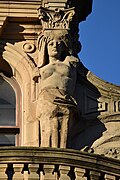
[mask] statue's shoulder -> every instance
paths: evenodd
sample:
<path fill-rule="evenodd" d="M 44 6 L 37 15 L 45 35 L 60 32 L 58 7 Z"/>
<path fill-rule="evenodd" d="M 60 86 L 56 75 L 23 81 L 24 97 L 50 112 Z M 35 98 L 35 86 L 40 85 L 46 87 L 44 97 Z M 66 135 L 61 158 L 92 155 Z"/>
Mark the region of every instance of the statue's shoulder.
<path fill-rule="evenodd" d="M 64 61 L 66 63 L 70 63 L 68 64 L 75 66 L 73 67 L 77 67 L 80 61 L 79 59 L 73 56 L 67 56 Z"/>

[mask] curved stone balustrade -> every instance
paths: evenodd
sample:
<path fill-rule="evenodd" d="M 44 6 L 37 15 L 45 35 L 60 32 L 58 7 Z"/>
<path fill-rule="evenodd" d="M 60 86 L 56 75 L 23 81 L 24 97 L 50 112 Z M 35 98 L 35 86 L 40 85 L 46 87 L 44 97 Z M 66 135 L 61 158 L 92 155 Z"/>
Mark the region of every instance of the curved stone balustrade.
<path fill-rule="evenodd" d="M 89 180 L 111 180 L 119 180 L 120 178 L 120 161 L 115 159 L 113 159 L 98 155 L 79 151 L 75 150 L 64 149 L 52 148 L 46 148 L 26 147 L 1 147 L 0 150 L 0 179 L 7 179 L 12 180 L 23 179 L 28 180 L 26 179 L 31 179 L 38 180 L 36 179 L 45 180 L 50 180 L 48 179 L 57 180 L 80 180 L 84 179 Z"/>

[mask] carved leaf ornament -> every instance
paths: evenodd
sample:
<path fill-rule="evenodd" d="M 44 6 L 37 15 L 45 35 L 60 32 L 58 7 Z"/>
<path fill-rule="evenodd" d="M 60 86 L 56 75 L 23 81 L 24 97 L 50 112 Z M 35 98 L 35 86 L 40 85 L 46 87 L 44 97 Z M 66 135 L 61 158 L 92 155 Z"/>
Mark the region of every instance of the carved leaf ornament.
<path fill-rule="evenodd" d="M 72 8 L 65 10 L 64 11 L 57 8 L 58 9 L 53 10 L 49 10 L 45 8 L 41 7 L 38 9 L 39 19 L 40 19 L 42 23 L 43 29 L 69 29 L 69 24 L 73 17 L 75 13 L 74 8 Z"/>

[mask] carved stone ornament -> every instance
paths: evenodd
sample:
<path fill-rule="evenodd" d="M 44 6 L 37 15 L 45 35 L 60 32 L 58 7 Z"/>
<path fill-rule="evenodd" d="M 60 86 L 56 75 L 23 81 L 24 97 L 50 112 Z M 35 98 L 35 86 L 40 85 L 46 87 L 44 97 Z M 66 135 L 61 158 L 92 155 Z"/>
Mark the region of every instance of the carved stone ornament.
<path fill-rule="evenodd" d="M 37 70 L 34 75 L 33 79 L 36 81 L 38 75 L 39 81 L 38 81 L 40 89 L 38 96 L 36 111 L 36 118 L 39 122 L 40 126 L 40 147 L 51 147 L 68 148 L 72 148 L 72 143 L 74 128 L 76 124 L 78 124 L 79 119 L 79 115 L 77 103 L 74 97 L 74 93 L 76 85 L 77 77 L 77 73 L 79 65 L 79 59 L 73 56 L 72 49 L 72 44 L 71 39 L 67 30 L 65 29 L 61 30 L 57 29 L 52 30 L 44 30 L 38 37 L 38 53 L 39 51 L 38 57 Z"/>
<path fill-rule="evenodd" d="M 67 10 L 62 10 L 58 9 L 58 8 L 54 10 L 50 10 L 46 8 L 41 7 L 39 8 L 38 9 L 39 19 L 40 19 L 42 23 L 43 29 L 67 29 L 68 31 L 70 22 L 71 21 L 75 13 L 74 8 L 66 9 Z"/>
<path fill-rule="evenodd" d="M 105 156 L 113 158 L 120 159 L 120 151 L 119 150 L 115 148 L 112 148 L 106 152 Z"/>
<path fill-rule="evenodd" d="M 26 53 L 30 53 L 34 52 L 35 48 L 34 44 L 28 43 L 29 42 L 23 44 L 23 49 Z"/>

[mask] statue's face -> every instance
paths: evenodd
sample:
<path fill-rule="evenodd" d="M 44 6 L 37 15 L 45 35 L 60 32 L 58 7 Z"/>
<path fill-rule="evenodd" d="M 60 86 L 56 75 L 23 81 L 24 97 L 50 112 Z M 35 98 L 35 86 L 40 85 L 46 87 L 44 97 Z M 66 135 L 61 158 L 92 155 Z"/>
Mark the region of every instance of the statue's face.
<path fill-rule="evenodd" d="M 59 40 L 54 39 L 52 40 L 48 43 L 47 49 L 48 47 L 48 53 L 49 57 L 61 58 L 60 57 L 62 52 L 64 51 L 65 47 L 64 43 L 63 42 Z"/>

